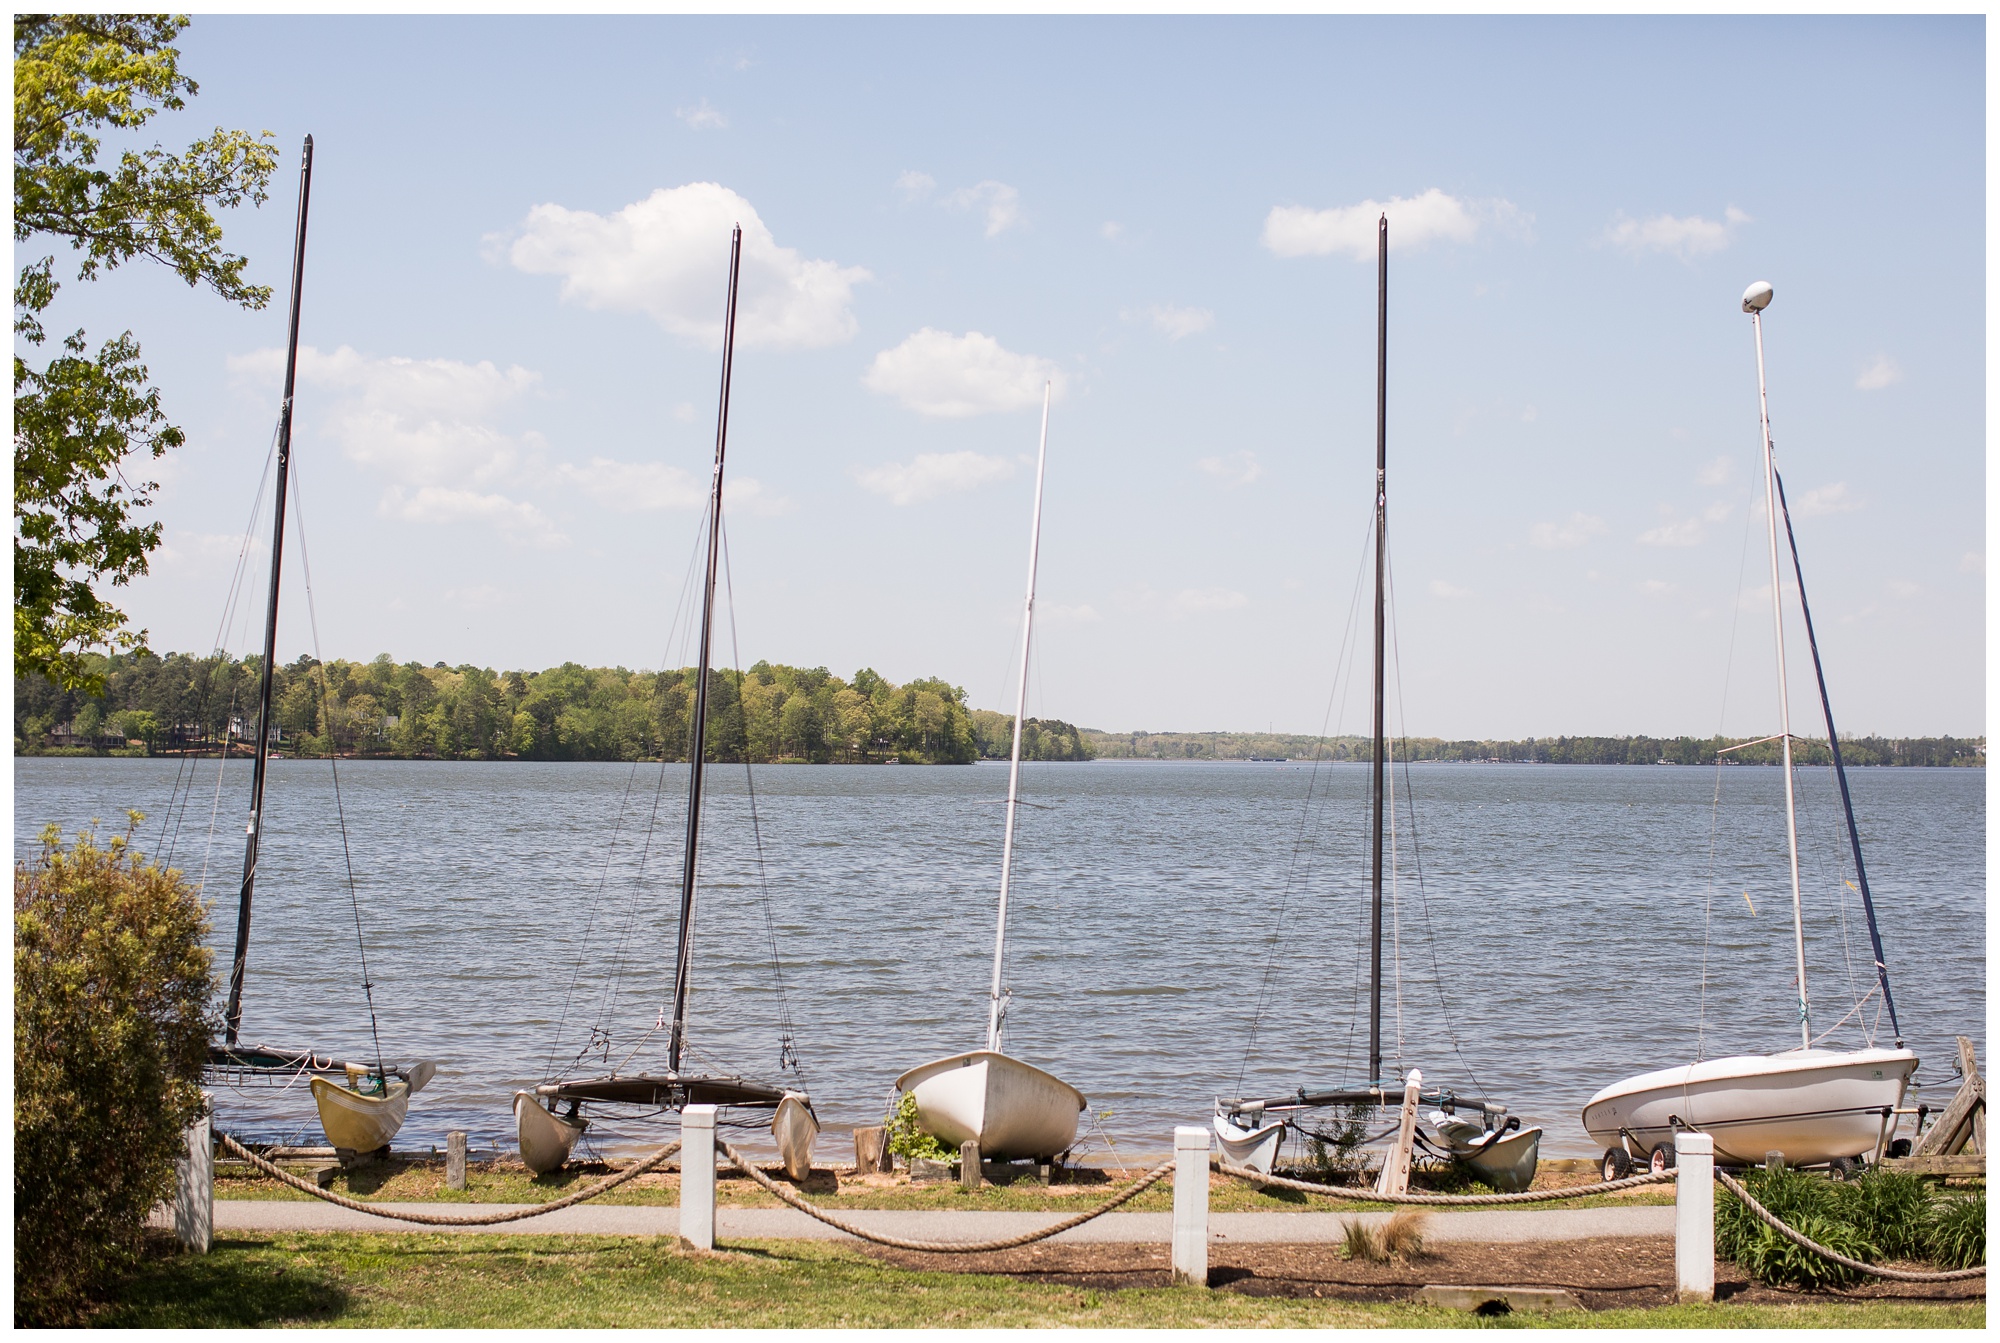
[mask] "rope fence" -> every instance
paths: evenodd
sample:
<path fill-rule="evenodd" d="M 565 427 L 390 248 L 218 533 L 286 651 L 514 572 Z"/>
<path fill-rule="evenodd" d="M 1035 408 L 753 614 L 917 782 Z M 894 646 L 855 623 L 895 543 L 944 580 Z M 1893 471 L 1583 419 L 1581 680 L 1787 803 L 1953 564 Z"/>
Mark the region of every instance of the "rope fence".
<path fill-rule="evenodd" d="M 1053 1225 L 1002 1239 L 978 1242 L 911 1240 L 872 1232 L 825 1211 L 766 1175 L 726 1142 L 718 1141 L 717 1146 L 735 1167 L 787 1205 L 845 1233 L 870 1242 L 904 1250 L 945 1253 L 983 1253 L 1015 1248 L 1047 1239 L 1115 1210 L 1175 1170 L 1176 1162 L 1170 1159 L 1149 1171 L 1110 1200 Z"/>
<path fill-rule="evenodd" d="M 1673 1181 L 1676 1177 L 1672 1171 L 1646 1173 L 1619 1180 L 1565 1188 L 1502 1194 L 1388 1194 L 1366 1189 L 1336 1187 L 1282 1177 L 1213 1159 L 1210 1166 L 1222 1173 L 1252 1183 L 1295 1190 L 1346 1201 L 1427 1206 L 1488 1206 L 1548 1202 L 1614 1192 Z"/>
<path fill-rule="evenodd" d="M 250 1150 L 226 1133 L 218 1133 L 218 1139 L 225 1148 L 247 1161 L 251 1166 L 286 1185 L 343 1208 L 383 1218 L 435 1226 L 479 1226 L 500 1224 L 545 1215 L 592 1199 L 657 1168 L 682 1147 L 681 1141 L 672 1142 L 625 1170 L 551 1202 L 530 1208 L 466 1217 L 451 1217 L 395 1210 L 333 1193 L 286 1171 Z"/>

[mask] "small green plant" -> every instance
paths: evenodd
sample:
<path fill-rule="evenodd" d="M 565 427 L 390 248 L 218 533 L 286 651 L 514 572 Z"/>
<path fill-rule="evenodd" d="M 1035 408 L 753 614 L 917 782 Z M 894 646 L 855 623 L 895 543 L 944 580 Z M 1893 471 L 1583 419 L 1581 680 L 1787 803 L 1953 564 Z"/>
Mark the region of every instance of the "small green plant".
<path fill-rule="evenodd" d="M 1930 1222 L 1931 1202 L 1929 1190 L 1922 1178 L 1908 1173 L 1870 1169 L 1854 1181 L 1829 1186 L 1834 1193 L 1833 1205 L 1841 1219 L 1848 1222 L 1887 1258 L 1916 1258 L 1924 1255 Z"/>
<path fill-rule="evenodd" d="M 1967 1268 L 1985 1263 L 1986 1207 L 1983 1195 L 1947 1195 L 1935 1199 L 1926 1218 L 1924 1245 L 1926 1256 L 1933 1262 L 1951 1269 Z"/>
<path fill-rule="evenodd" d="M 936 1136 L 921 1128 L 918 1118 L 916 1101 L 913 1093 L 901 1093 L 884 1115 L 888 1151 L 907 1159 L 954 1160 L 958 1154 L 945 1146 Z"/>

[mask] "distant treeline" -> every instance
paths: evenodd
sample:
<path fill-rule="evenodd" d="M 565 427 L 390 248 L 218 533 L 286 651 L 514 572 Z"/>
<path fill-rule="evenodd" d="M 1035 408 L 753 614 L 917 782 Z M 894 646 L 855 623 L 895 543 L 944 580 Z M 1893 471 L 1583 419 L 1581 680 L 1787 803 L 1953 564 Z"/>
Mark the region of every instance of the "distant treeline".
<path fill-rule="evenodd" d="M 566 665 L 537 672 L 395 662 L 385 654 L 369 662 L 299 660 L 273 668 L 274 740 L 285 753 L 414 759 L 686 760 L 695 678 L 692 668 L 657 673 Z M 804 669 L 759 662 L 746 672 L 710 671 L 707 758 L 717 761 L 889 763 L 961 763 L 1008 756 L 1012 716 L 966 708 L 964 690 L 932 677 L 897 685 L 865 667 L 848 681 L 821 668 Z M 218 751 L 228 739 L 241 751 L 255 734 L 259 659 L 140 653 L 104 659 L 105 694 L 95 699 L 64 691 L 36 674 L 16 677 L 14 743 L 16 754 L 163 754 Z M 1024 757 L 1039 760 L 1088 759 L 1090 749 L 1074 726 L 1051 719 L 1024 723 Z"/>
<path fill-rule="evenodd" d="M 1713 764 L 1724 747 L 1742 746 L 1726 758 L 1745 764 L 1777 764 L 1781 755 L 1775 741 L 1748 747 L 1749 738 L 1559 736 L 1515 741 L 1451 741 L 1435 738 L 1398 739 L 1393 745 L 1394 756 L 1413 761 L 1511 762 L 1557 764 Z M 1369 738 L 1353 736 L 1331 738 L 1269 733 L 1111 733 L 1085 729 L 1082 737 L 1098 759 L 1324 759 L 1338 761 L 1367 761 L 1373 756 Z M 1985 766 L 1984 738 L 1841 738 L 1844 762 L 1853 765 L 1945 766 Z M 1808 764 L 1830 764 L 1830 753 L 1823 739 L 1795 743 L 1794 758 Z"/>

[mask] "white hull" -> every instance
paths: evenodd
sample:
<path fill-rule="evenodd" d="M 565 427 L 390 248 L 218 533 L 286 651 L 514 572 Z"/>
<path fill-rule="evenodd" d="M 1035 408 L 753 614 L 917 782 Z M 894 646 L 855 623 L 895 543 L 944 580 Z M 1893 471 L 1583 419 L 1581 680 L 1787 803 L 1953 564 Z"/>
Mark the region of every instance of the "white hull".
<path fill-rule="evenodd" d="M 915 1094 L 919 1124 L 951 1148 L 970 1140 L 978 1142 L 982 1160 L 1032 1158 L 1047 1162 L 1074 1146 L 1079 1115 L 1088 1102 L 1081 1092 L 1051 1074 L 997 1052 L 981 1050 L 940 1059 L 908 1071 L 897 1080 L 897 1089 Z"/>
<path fill-rule="evenodd" d="M 1240 1128 L 1219 1112 L 1213 1118 L 1213 1127 L 1222 1156 L 1231 1164 L 1267 1174 L 1272 1170 L 1286 1127 L 1283 1122 L 1276 1122 L 1253 1129 Z"/>
<path fill-rule="evenodd" d="M 545 1108 L 531 1091 L 516 1091 L 514 1101 L 521 1157 L 528 1169 L 537 1176 L 557 1170 L 566 1162 L 576 1142 L 587 1126 L 584 1121 L 566 1119 Z"/>
<path fill-rule="evenodd" d="M 1431 1122 L 1454 1156 L 1497 1191 L 1507 1193 L 1524 1191 L 1531 1186 L 1538 1166 L 1541 1127 L 1519 1129 L 1495 1140 L 1480 1124 L 1456 1117 L 1433 1115 Z"/>
<path fill-rule="evenodd" d="M 1584 1106 L 1582 1121 L 1594 1140 L 1608 1149 L 1623 1146 L 1636 1160 L 1673 1141 L 1673 1120 L 1713 1137 L 1718 1158 L 1741 1164 L 1760 1164 L 1771 1150 L 1781 1152 L 1789 1165 L 1807 1165 L 1872 1153 L 1895 1121 L 1883 1111 L 1899 1105 L 1918 1059 L 1907 1049 L 1813 1050 L 1765 1056 L 1734 1056 L 1638 1075 L 1603 1089 Z"/>
<path fill-rule="evenodd" d="M 391 1079 L 383 1096 L 363 1095 L 322 1077 L 312 1077 L 310 1084 L 325 1135 L 333 1147 L 360 1153 L 372 1152 L 387 1147 L 405 1119 L 410 1093 L 409 1084 Z"/>
<path fill-rule="evenodd" d="M 772 1120 L 772 1133 L 787 1175 L 795 1181 L 803 1181 L 810 1174 L 814 1143 L 819 1132 L 819 1125 L 804 1096 L 795 1092 L 788 1092 L 777 1107 Z"/>

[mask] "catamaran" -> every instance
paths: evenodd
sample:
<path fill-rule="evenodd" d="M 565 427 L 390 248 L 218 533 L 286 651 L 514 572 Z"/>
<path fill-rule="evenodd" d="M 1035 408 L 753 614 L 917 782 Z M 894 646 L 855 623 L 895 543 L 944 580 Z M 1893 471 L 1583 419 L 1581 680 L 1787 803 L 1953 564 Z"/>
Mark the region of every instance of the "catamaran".
<path fill-rule="evenodd" d="M 1405 1086 L 1385 1076 L 1383 1047 L 1384 855 L 1386 800 L 1393 807 L 1385 717 L 1387 566 L 1387 485 L 1386 422 L 1389 222 L 1385 213 L 1378 223 L 1378 347 L 1374 556 L 1372 758 L 1369 788 L 1370 826 L 1370 956 L 1369 1083 L 1357 1088 L 1310 1090 L 1302 1086 L 1293 1094 L 1274 1097 L 1223 1097 L 1216 1100 L 1212 1123 L 1217 1144 L 1228 1162 L 1268 1173 L 1289 1130 L 1321 1138 L 1300 1126 L 1299 1116 L 1314 1110 L 1338 1108 L 1360 1115 L 1403 1103 Z M 1503 1104 L 1441 1088 L 1419 1088 L 1419 1100 L 1434 1106 L 1432 1136 L 1413 1129 L 1408 1140 L 1443 1157 L 1462 1161 L 1503 1189 L 1526 1188 L 1537 1166 L 1541 1128 L 1524 1128 Z M 1395 1186 L 1407 1176 L 1407 1168 L 1390 1159 L 1381 1168 L 1378 1184 L 1386 1192 L 1401 1192 Z"/>
<path fill-rule="evenodd" d="M 1844 1174 L 1872 1153 L 1878 1160 L 1892 1139 L 1907 1086 L 1920 1061 L 1902 1042 L 1835 724 L 1806 596 L 1801 564 L 1771 440 L 1761 323 L 1774 289 L 1761 280 L 1746 289 L 1741 306 L 1751 317 L 1757 358 L 1759 413 L 1765 493 L 1786 822 L 1800 1047 L 1782 1053 L 1710 1059 L 1641 1074 L 1603 1088 L 1583 1107 L 1583 1123 L 1595 1142 L 1604 1143 L 1603 1173 L 1613 1179 L 1641 1160 L 1657 1170 L 1672 1165 L 1674 1133 L 1682 1129 L 1710 1134 L 1720 1159 L 1747 1164 L 1762 1162 L 1774 1151 L 1791 1165 L 1829 1164 Z M 1874 955 L 1876 984 L 1864 998 L 1879 994 L 1895 1037 L 1895 1047 L 1841 1051 L 1817 1047 L 1849 1018 L 1815 1038 L 1808 990 L 1778 530 L 1783 516 L 1862 902 Z"/>
<path fill-rule="evenodd" d="M 708 698 L 715 602 L 721 550 L 723 489 L 742 241 L 740 225 L 732 232 L 724 329 L 720 402 L 706 533 L 707 562 L 691 716 L 688 795 L 671 1012 L 664 1073 L 621 1071 L 622 1064 L 605 1075 L 554 1079 L 515 1093 L 514 1106 L 522 1161 L 538 1176 L 561 1167 L 591 1122 L 582 1113 L 585 1105 L 678 1111 L 692 1104 L 713 1104 L 728 1110 L 770 1111 L 772 1132 L 788 1175 L 801 1180 L 808 1174 L 819 1124 L 805 1090 L 687 1069 L 687 1017 L 692 986 L 698 864 L 706 769 Z"/>
<path fill-rule="evenodd" d="M 915 1095 L 919 1126 L 952 1147 L 976 1141 L 982 1161 L 1031 1158 L 1045 1164 L 1074 1146 L 1079 1115 L 1088 1103 L 1084 1093 L 1052 1074 L 1002 1052 L 1008 991 L 1003 988 L 1005 948 L 1017 809 L 1019 805 L 1021 752 L 1034 607 L 1051 386 L 1046 385 L 1037 466 L 1017 704 L 1012 736 L 999 899 L 985 1048 L 938 1059 L 905 1072 L 896 1081 L 897 1090 Z"/>
<path fill-rule="evenodd" d="M 248 826 L 222 1040 L 211 1044 L 204 1072 L 207 1081 L 232 1087 L 254 1082 L 281 1087 L 307 1076 L 325 1135 L 339 1153 L 368 1154 L 387 1147 L 406 1117 L 409 1100 L 435 1075 L 435 1065 L 427 1061 L 396 1068 L 384 1065 L 377 1037 L 374 1063 L 343 1062 L 312 1050 L 240 1043 L 254 892 L 264 817 L 264 800 L 273 723 L 272 700 L 304 266 L 314 145 L 310 134 L 304 139 L 290 299 L 287 353 L 276 448 L 276 492 Z M 364 953 L 362 975 L 373 1035 L 374 1012 Z"/>

